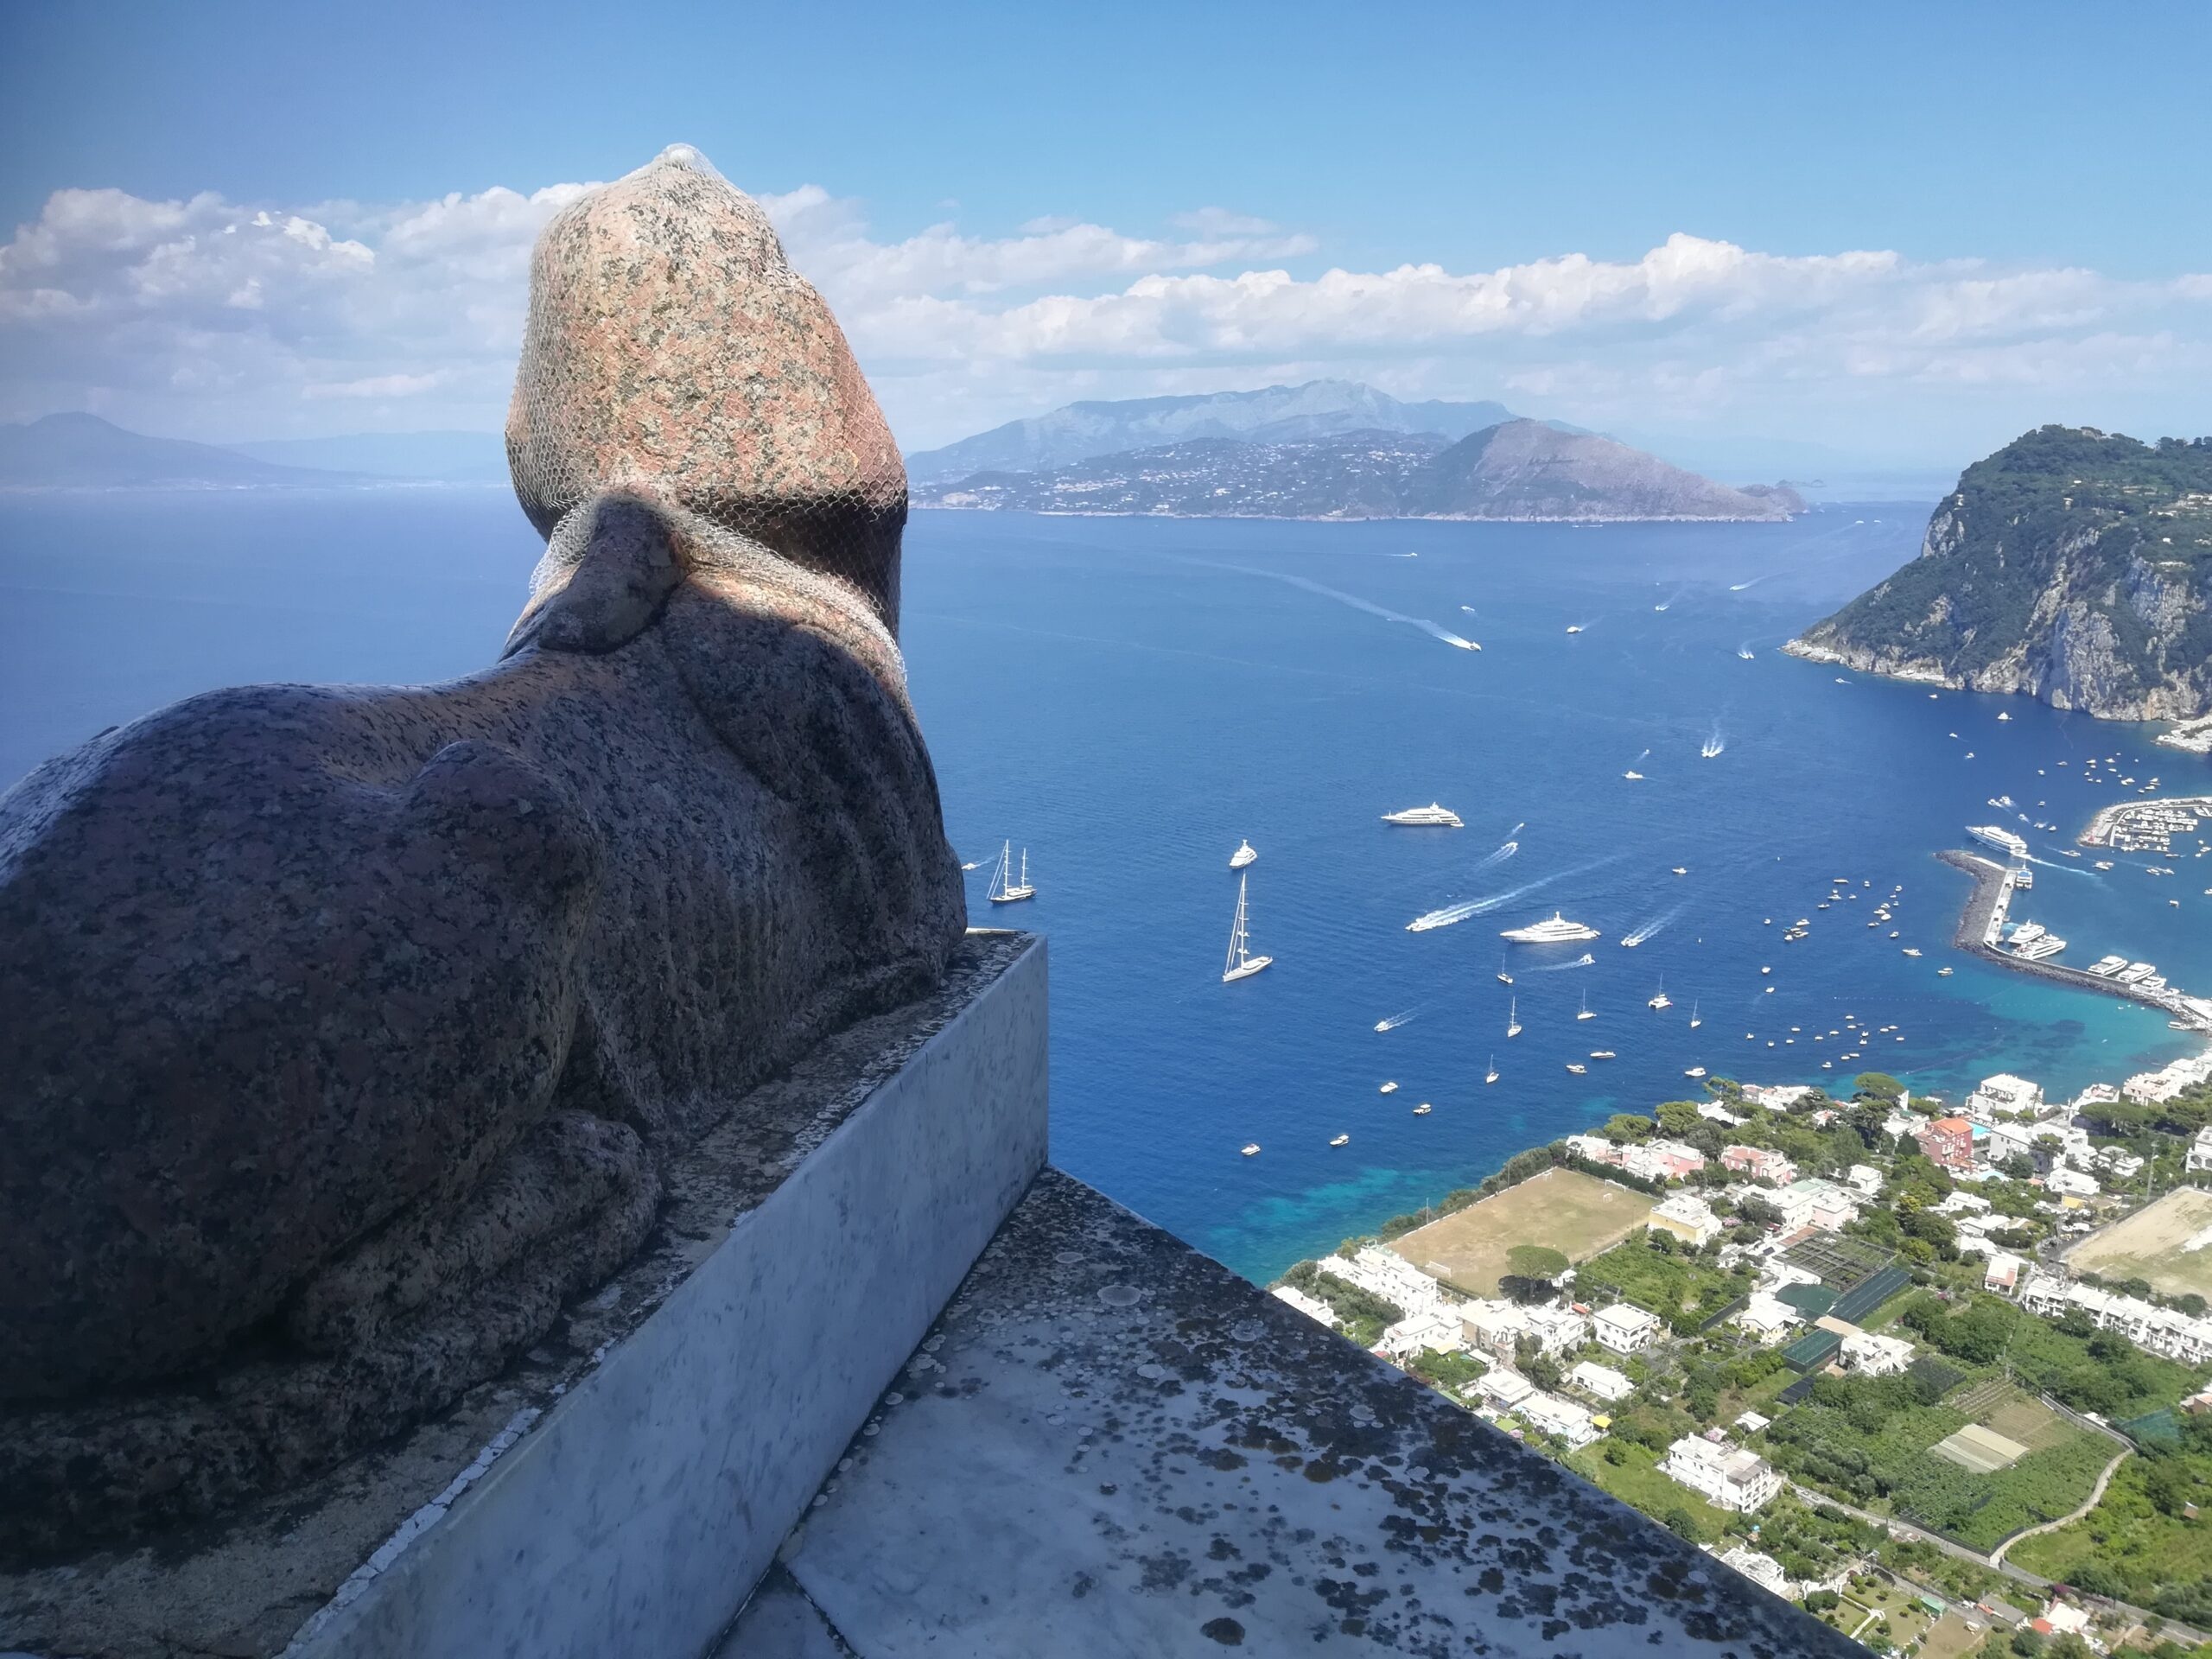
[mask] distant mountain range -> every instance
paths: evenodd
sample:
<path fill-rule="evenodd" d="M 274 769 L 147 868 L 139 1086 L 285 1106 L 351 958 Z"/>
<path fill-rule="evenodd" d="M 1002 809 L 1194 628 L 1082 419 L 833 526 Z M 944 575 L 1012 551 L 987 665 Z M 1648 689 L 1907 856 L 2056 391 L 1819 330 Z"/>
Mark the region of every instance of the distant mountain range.
<path fill-rule="evenodd" d="M 1785 486 L 1731 488 L 1606 438 L 1522 418 L 1507 418 L 1453 441 L 1436 434 L 1369 429 L 1300 441 L 1271 442 L 1211 436 L 1102 456 L 1035 471 L 984 470 L 951 483 L 916 488 L 915 505 L 960 509 L 1210 517 L 1354 518 L 1431 517 L 1480 519 L 1596 520 L 1621 519 L 1780 520 L 1804 510 L 1804 502 Z"/>
<path fill-rule="evenodd" d="M 30 423 L 0 425 L 0 488 L 219 488 L 339 486 L 360 481 L 349 474 L 280 465 L 213 445 L 141 435 L 88 413 L 53 414 Z"/>
<path fill-rule="evenodd" d="M 2164 439 L 2153 445 L 2093 429 L 2044 426 L 1968 467 L 1931 518 L 1920 556 L 1787 646 L 1794 654 L 1873 672 L 1981 691 L 2024 693 L 2061 708 L 2122 720 L 2186 719 L 2212 712 L 2212 439 Z"/>
<path fill-rule="evenodd" d="M 1294 444 L 1358 433 L 1431 434 L 1450 442 L 1516 416 L 1497 402 L 1402 402 L 1363 384 L 1326 380 L 1248 391 L 1071 404 L 1038 417 L 1012 422 L 943 448 L 908 456 L 909 480 L 918 485 L 942 483 L 982 472 L 1033 473 L 1109 455 L 1205 439 L 1228 439 L 1259 444 Z"/>
<path fill-rule="evenodd" d="M 397 483 L 505 483 L 508 476 L 503 441 L 498 434 L 435 431 L 261 442 L 224 446 L 143 435 L 90 414 L 62 412 L 26 423 L 0 424 L 0 489 L 265 488 L 354 487 Z"/>

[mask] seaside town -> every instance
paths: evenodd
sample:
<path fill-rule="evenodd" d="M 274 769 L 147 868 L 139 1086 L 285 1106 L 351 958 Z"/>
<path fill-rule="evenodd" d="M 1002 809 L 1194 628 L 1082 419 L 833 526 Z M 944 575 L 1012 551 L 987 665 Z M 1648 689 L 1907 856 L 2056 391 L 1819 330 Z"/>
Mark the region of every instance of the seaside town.
<path fill-rule="evenodd" d="M 2022 1076 L 1992 1075 L 1955 1105 L 1869 1071 L 1840 1092 L 1709 1078 L 1702 1092 L 1517 1154 L 1490 1180 L 1292 1268 L 1273 1288 L 1284 1302 L 1365 1346 L 1880 1654 L 2193 1653 L 2212 1638 L 2212 1051 L 2062 1100 Z"/>

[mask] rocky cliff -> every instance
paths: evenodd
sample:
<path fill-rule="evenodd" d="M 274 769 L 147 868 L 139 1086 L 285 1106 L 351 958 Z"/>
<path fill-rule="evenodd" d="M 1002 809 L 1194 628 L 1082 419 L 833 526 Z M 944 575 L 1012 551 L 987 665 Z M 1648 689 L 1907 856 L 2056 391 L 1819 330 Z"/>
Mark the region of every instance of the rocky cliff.
<path fill-rule="evenodd" d="M 2184 719 L 2212 711 L 2212 439 L 2140 442 L 2094 430 L 2049 426 L 2030 433 L 1967 469 L 1933 515 L 1918 557 L 1785 647 L 1798 656 L 1961 689 L 2031 695 L 2055 706 L 2122 720 Z"/>

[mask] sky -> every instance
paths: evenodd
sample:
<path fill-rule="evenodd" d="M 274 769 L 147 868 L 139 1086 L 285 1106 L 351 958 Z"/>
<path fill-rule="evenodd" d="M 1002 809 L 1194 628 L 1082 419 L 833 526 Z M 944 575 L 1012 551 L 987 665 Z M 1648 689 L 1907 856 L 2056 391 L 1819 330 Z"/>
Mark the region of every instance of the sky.
<path fill-rule="evenodd" d="M 2052 420 L 2151 435 L 2212 432 L 2212 5 L 1993 4 L 1438 6 L 687 6 L 620 10 L 566 5 L 111 3 L 0 10 L 0 420 L 86 408 L 143 431 L 212 441 L 498 426 L 513 373 L 531 237 L 577 191 L 687 141 L 769 207 L 798 267 L 829 296 L 910 452 L 1071 401 L 1343 378 L 1408 397 L 1476 397 L 1675 448 L 1784 442 L 1868 466 L 1950 467 Z"/>

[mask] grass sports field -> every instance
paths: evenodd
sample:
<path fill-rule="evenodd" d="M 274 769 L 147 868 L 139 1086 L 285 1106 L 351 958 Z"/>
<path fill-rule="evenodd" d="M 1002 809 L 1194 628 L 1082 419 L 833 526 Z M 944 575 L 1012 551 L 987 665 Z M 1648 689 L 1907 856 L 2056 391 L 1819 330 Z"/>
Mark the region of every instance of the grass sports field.
<path fill-rule="evenodd" d="M 1558 1250 L 1577 1263 L 1614 1245 L 1644 1223 L 1657 1200 L 1647 1194 L 1573 1170 L 1554 1168 L 1398 1238 L 1391 1248 L 1414 1266 L 1440 1275 L 1463 1292 L 1484 1297 L 1497 1295 L 1499 1277 L 1509 1271 L 1508 1253 L 1517 1245 L 1538 1245 Z"/>
<path fill-rule="evenodd" d="M 2189 1251 L 2183 1246 L 2201 1234 L 2212 1235 L 2212 1190 L 2185 1187 L 2175 1190 L 2139 1212 L 2084 1239 L 2067 1252 L 2066 1260 L 2075 1269 L 2097 1272 L 2108 1281 L 2139 1277 L 2166 1295 L 2193 1294 L 2212 1296 L 2212 1245 Z"/>

